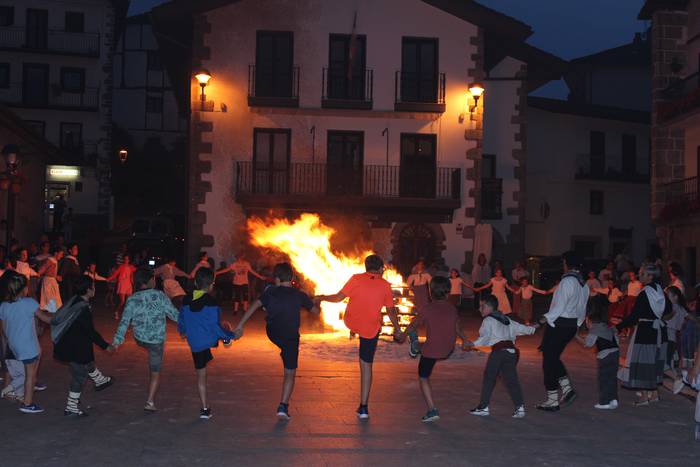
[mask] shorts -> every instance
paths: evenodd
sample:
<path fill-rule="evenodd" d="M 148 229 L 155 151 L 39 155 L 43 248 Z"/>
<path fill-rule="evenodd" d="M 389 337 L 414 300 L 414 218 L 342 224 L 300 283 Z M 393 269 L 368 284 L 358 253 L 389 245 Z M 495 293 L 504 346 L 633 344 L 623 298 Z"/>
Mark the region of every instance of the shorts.
<path fill-rule="evenodd" d="M 430 377 L 432 373 L 434 367 L 438 359 L 421 356 L 418 367 L 418 374 L 420 378 L 426 379 Z"/>
<path fill-rule="evenodd" d="M 241 285 L 233 284 L 233 302 L 243 302 L 249 300 L 249 288 L 248 284 Z"/>
<path fill-rule="evenodd" d="M 275 332 L 268 327 L 267 334 L 269 339 L 274 344 L 281 349 L 280 355 L 282 359 L 284 368 L 288 370 L 295 370 L 298 366 L 299 344 L 299 336 L 285 336 Z"/>
<path fill-rule="evenodd" d="M 149 358 L 148 360 L 150 372 L 160 372 L 162 365 L 164 349 L 164 343 L 155 344 L 145 343 L 141 342 L 137 340 L 137 344 L 141 347 L 147 350 Z"/>
<path fill-rule="evenodd" d="M 28 365 L 36 362 L 39 360 L 39 356 L 38 355 L 34 357 L 29 359 L 21 360 L 21 361 L 24 365 Z"/>
<path fill-rule="evenodd" d="M 368 363 L 373 363 L 374 357 L 376 350 L 379 338 L 379 334 L 373 338 L 368 339 L 366 338 L 360 337 L 359 353 L 359 357 L 361 361 Z"/>
<path fill-rule="evenodd" d="M 212 360 L 213 360 L 213 356 L 210 348 L 205 350 L 196 352 L 192 352 L 192 355 L 194 363 L 195 369 L 199 370 L 206 368 L 207 364 Z"/>

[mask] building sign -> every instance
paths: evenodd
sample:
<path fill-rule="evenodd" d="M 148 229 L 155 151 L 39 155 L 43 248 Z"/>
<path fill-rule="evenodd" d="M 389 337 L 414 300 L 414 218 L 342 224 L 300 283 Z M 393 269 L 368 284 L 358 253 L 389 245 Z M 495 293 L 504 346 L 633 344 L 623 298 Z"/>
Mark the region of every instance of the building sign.
<path fill-rule="evenodd" d="M 76 179 L 80 177 L 80 169 L 76 167 L 67 167 L 49 166 L 49 176 L 53 178 L 68 179 Z"/>

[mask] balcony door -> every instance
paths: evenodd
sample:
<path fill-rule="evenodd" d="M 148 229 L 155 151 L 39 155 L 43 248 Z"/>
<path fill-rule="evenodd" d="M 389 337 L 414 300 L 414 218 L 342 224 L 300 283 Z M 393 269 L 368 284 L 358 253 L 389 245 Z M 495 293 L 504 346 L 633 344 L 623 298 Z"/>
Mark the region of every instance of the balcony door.
<path fill-rule="evenodd" d="M 293 97 L 293 32 L 267 31 L 257 31 L 255 86 L 255 97 Z"/>
<path fill-rule="evenodd" d="M 331 99 L 356 100 L 363 100 L 365 96 L 366 40 L 366 36 L 355 36 L 340 34 L 331 34 L 329 42 L 328 96 Z"/>
<path fill-rule="evenodd" d="M 253 165 L 253 192 L 263 194 L 284 194 L 288 193 L 291 143 L 291 129 L 264 129 L 256 128 L 254 132 Z"/>
<path fill-rule="evenodd" d="M 436 193 L 436 179 L 437 165 L 436 160 L 437 138 L 435 134 L 405 134 L 401 135 L 401 146 L 399 180 L 400 197 L 434 198 Z"/>
<path fill-rule="evenodd" d="M 605 173 L 606 166 L 605 147 L 605 133 L 600 131 L 590 131 L 590 175 L 596 177 L 602 177 Z"/>
<path fill-rule="evenodd" d="M 26 11 L 26 47 L 34 49 L 46 49 L 48 46 L 48 10 L 42 9 L 34 9 L 28 8 Z"/>
<path fill-rule="evenodd" d="M 634 176 L 637 172 L 637 159 L 636 136 L 628 134 L 622 134 L 622 172 L 623 176 Z"/>
<path fill-rule="evenodd" d="M 22 93 L 23 99 L 23 103 L 28 106 L 45 106 L 48 104 L 49 86 L 49 66 L 45 64 L 35 64 L 25 63 L 23 66 L 23 89 Z"/>
<path fill-rule="evenodd" d="M 329 131 L 327 139 L 327 193 L 334 195 L 363 195 L 363 166 L 364 132 L 338 131 Z"/>
<path fill-rule="evenodd" d="M 406 102 L 436 103 L 438 99 L 438 40 L 427 38 L 403 38 L 402 49 L 401 94 L 401 101 Z"/>

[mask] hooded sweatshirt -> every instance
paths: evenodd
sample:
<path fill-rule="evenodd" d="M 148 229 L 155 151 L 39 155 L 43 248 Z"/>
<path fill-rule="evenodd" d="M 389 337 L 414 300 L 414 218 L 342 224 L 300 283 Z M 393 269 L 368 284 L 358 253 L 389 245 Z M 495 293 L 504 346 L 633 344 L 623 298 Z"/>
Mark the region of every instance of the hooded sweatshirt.
<path fill-rule="evenodd" d="M 232 331 L 228 331 L 222 328 L 220 324 L 220 309 L 215 299 L 207 293 L 200 295 L 195 290 L 195 294 L 198 298 L 194 299 L 192 295 L 188 295 L 185 299 L 180 311 L 178 322 L 178 330 L 181 335 L 185 335 L 192 352 L 199 352 L 213 347 L 217 347 L 219 339 L 232 339 L 234 335 Z"/>

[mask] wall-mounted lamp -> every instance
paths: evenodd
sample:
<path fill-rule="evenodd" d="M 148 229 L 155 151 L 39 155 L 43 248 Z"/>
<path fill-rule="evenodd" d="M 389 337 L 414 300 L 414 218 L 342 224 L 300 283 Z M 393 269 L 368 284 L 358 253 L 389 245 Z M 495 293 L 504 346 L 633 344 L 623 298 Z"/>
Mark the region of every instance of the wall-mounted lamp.
<path fill-rule="evenodd" d="M 207 69 L 201 69 L 195 73 L 194 77 L 198 82 L 201 88 L 201 110 L 204 111 L 206 102 L 205 88 L 208 84 L 211 78 L 211 75 Z"/>
<path fill-rule="evenodd" d="M 470 113 L 473 113 L 476 109 L 478 105 L 478 101 L 483 94 L 485 90 L 482 84 L 477 82 L 475 82 L 469 85 L 469 92 L 474 100 L 474 105 L 470 107 Z"/>
<path fill-rule="evenodd" d="M 127 161 L 128 155 L 128 151 L 125 149 L 120 149 L 118 153 L 118 156 L 121 163 L 123 164 Z"/>

